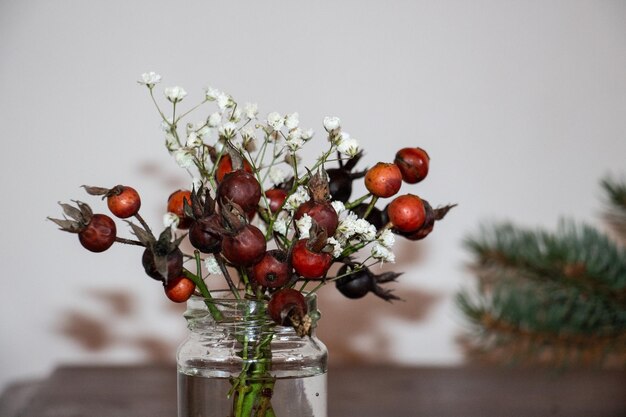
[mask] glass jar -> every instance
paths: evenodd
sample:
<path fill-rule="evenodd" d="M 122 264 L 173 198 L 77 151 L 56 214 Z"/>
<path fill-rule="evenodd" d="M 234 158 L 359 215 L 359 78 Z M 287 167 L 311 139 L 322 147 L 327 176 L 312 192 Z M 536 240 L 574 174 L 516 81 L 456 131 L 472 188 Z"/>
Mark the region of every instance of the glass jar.
<path fill-rule="evenodd" d="M 243 299 L 225 298 L 231 292 L 221 292 L 224 298 L 206 299 L 194 296 L 188 301 L 185 315 L 190 333 L 177 351 L 178 391 L 178 417 L 327 417 L 326 391 L 327 349 L 315 335 L 314 330 L 319 315 L 314 294 L 307 297 L 309 315 L 312 320 L 312 336 L 299 337 L 293 328 L 276 325 L 267 314 L 267 303 L 263 301 Z"/>

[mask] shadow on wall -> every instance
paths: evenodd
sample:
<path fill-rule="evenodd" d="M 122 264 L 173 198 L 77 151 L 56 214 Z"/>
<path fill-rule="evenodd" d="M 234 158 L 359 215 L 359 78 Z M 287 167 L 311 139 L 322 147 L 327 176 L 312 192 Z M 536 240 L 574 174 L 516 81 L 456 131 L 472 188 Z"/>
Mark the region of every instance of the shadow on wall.
<path fill-rule="evenodd" d="M 334 285 L 322 290 L 320 297 L 320 309 L 322 316 L 317 333 L 320 338 L 326 345 L 331 353 L 329 357 L 332 364 L 377 363 L 391 363 L 395 362 L 393 350 L 394 341 L 388 328 L 389 324 L 394 323 L 409 324 L 427 320 L 429 313 L 439 300 L 440 296 L 417 290 L 404 288 L 395 292 L 401 297 L 403 301 L 395 301 L 391 304 L 371 294 L 359 300 L 348 300 L 335 290 Z"/>
<path fill-rule="evenodd" d="M 148 333 L 137 332 L 141 327 L 138 322 L 139 317 L 135 309 L 135 302 L 132 296 L 121 291 L 98 289 L 88 289 L 87 297 L 93 299 L 97 306 L 105 309 L 106 313 L 89 313 L 78 310 L 68 310 L 64 312 L 54 329 L 56 333 L 73 341 L 87 352 L 105 352 L 112 349 L 126 348 L 141 352 L 148 362 L 155 362 L 162 363 L 171 362 L 178 342 Z M 168 309 L 174 314 L 181 316 L 185 306 L 167 302 Z M 128 334 L 119 330 L 120 324 L 126 322 L 135 323 L 132 333 Z"/>

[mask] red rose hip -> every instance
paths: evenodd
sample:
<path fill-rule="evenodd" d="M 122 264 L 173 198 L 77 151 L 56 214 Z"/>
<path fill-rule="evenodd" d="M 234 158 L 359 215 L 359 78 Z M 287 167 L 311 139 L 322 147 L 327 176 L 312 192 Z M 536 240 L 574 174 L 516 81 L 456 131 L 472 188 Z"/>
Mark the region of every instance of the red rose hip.
<path fill-rule="evenodd" d="M 393 196 L 400 190 L 402 183 L 402 175 L 398 166 L 393 163 L 387 163 L 379 162 L 367 171 L 364 179 L 367 190 L 373 195 L 377 197 L 385 198 Z"/>
<path fill-rule="evenodd" d="M 119 185 L 113 188 L 107 197 L 107 204 L 110 211 L 116 216 L 124 219 L 133 216 L 138 213 L 141 205 L 141 200 L 137 191 L 133 187 Z"/>
<path fill-rule="evenodd" d="M 195 284 L 189 279 L 185 277 L 179 277 L 169 280 L 168 284 L 164 286 L 164 290 L 167 297 L 172 301 L 177 303 L 181 303 L 186 301 L 190 298 L 193 293 L 195 289 Z"/>
<path fill-rule="evenodd" d="M 427 176 L 429 168 L 429 155 L 421 148 L 418 147 L 414 148 L 404 148 L 398 151 L 396 154 L 394 162 L 399 167 L 404 181 L 410 184 L 414 184 L 420 182 Z"/>
<path fill-rule="evenodd" d="M 323 252 L 316 252 L 312 249 L 308 247 L 309 239 L 300 239 L 294 246 L 292 250 L 291 262 L 294 269 L 298 274 L 307 279 L 315 278 L 319 278 L 325 275 L 332 263 L 332 257 L 329 253 Z"/>
<path fill-rule="evenodd" d="M 116 236 L 116 226 L 114 221 L 109 216 L 102 214 L 94 214 L 88 224 L 78 234 L 79 240 L 83 247 L 93 252 L 102 252 L 108 249 L 115 242 Z"/>
<path fill-rule="evenodd" d="M 187 229 L 191 224 L 191 219 L 185 216 L 184 211 L 184 201 L 186 200 L 188 205 L 191 206 L 191 192 L 187 190 L 177 190 L 169 196 L 167 206 L 167 211 L 176 214 L 180 220 L 178 226 L 179 229 Z"/>
<path fill-rule="evenodd" d="M 287 260 L 287 255 L 283 252 L 279 250 L 271 250 L 266 252 L 262 259 L 252 267 L 252 279 L 262 286 L 270 288 L 277 288 L 281 287 L 287 283 L 292 275 Z"/>
<path fill-rule="evenodd" d="M 394 228 L 401 232 L 412 232 L 420 228 L 424 223 L 426 219 L 426 213 L 424 203 L 418 196 L 411 194 L 406 194 L 396 198 L 388 205 L 387 209 L 389 220 L 393 224 Z"/>
<path fill-rule="evenodd" d="M 268 304 L 268 312 L 270 316 L 277 324 L 284 325 L 290 325 L 291 317 L 296 316 L 300 318 L 304 317 L 307 312 L 307 305 L 304 297 L 298 290 L 288 288 L 277 291 L 273 294 Z"/>

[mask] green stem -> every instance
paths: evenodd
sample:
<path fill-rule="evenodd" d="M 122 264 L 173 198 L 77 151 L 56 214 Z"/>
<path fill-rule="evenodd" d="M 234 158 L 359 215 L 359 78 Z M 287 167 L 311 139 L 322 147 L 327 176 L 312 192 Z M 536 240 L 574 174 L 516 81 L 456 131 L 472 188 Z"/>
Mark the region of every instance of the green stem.
<path fill-rule="evenodd" d="M 211 294 L 201 277 L 197 275 L 186 269 L 183 269 L 183 273 L 188 279 L 192 280 L 204 298 L 204 301 L 211 315 L 215 321 L 220 321 L 223 319 L 223 315 L 211 300 L 213 299 Z"/>
<path fill-rule="evenodd" d="M 351 209 L 361 204 L 362 203 L 372 195 L 369 193 L 368 193 L 363 196 L 352 202 L 349 202 L 345 204 L 345 208 L 347 209 Z"/>
<path fill-rule="evenodd" d="M 363 216 L 364 219 L 366 219 L 374 207 L 377 201 L 378 201 L 378 197 L 377 196 L 373 196 Z"/>

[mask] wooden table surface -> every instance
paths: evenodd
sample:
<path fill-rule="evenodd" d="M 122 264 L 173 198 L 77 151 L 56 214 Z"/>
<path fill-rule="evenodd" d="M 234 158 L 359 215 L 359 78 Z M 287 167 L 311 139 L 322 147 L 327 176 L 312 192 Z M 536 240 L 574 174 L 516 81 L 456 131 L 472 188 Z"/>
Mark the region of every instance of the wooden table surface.
<path fill-rule="evenodd" d="M 481 368 L 409 368 L 368 366 L 331 369 L 329 373 L 329 417 L 544 417 L 622 417 L 626 416 L 626 374 L 618 371 L 578 370 L 560 373 L 543 370 Z M 176 371 L 171 366 L 133 366 L 129 367 L 93 366 L 67 366 L 58 368 L 47 380 L 10 385 L 0 398 L 0 417 L 176 417 Z"/>

